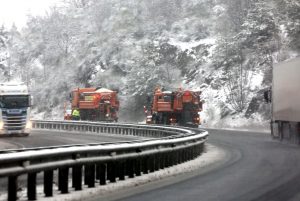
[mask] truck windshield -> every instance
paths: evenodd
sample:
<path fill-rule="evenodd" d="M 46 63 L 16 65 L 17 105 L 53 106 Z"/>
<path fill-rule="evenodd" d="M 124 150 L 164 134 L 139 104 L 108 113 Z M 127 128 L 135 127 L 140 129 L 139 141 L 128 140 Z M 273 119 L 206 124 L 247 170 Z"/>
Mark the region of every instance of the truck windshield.
<path fill-rule="evenodd" d="M 171 102 L 171 95 L 164 95 L 164 102 Z"/>
<path fill-rule="evenodd" d="M 27 95 L 10 95 L 8 96 L 0 96 L 0 108 L 14 108 L 29 107 L 29 96 Z"/>

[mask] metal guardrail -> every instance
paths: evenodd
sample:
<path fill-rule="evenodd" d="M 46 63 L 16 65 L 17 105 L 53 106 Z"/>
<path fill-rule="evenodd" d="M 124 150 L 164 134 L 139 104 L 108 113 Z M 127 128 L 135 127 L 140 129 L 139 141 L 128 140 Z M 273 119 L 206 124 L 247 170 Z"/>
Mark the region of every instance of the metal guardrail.
<path fill-rule="evenodd" d="M 62 194 L 69 193 L 69 175 L 71 175 L 72 187 L 76 190 L 82 190 L 83 183 L 89 187 L 95 187 L 95 182 L 99 182 L 100 185 L 104 185 L 108 182 L 114 182 L 127 178 L 131 178 L 169 167 L 195 158 L 201 154 L 209 132 L 203 130 L 173 127 L 141 125 L 104 123 L 95 122 L 49 121 L 33 121 L 33 128 L 38 129 L 48 129 L 62 131 L 104 133 L 112 134 L 133 135 L 150 138 L 152 139 L 144 139 L 127 142 L 107 143 L 97 143 L 82 145 L 72 145 L 32 148 L 28 149 L 8 150 L 0 152 L 0 177 L 8 177 L 8 200 L 11 201 L 17 200 L 18 177 L 27 174 L 27 194 L 28 200 L 36 200 L 37 196 L 36 185 L 37 187 L 37 174 L 43 171 L 43 177 L 44 193 L 47 198 L 53 196 L 53 187 L 54 175 L 58 174 L 58 189 Z"/>

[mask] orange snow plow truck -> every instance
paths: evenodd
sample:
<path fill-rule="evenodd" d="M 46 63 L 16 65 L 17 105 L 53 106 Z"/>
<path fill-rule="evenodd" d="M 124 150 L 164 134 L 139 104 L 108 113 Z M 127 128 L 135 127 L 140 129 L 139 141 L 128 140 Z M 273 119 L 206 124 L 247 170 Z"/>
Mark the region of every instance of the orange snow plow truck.
<path fill-rule="evenodd" d="M 147 124 L 155 124 L 176 125 L 193 127 L 197 127 L 201 124 L 199 112 L 202 111 L 202 101 L 200 100 L 200 96 L 201 92 L 197 91 L 185 90 L 179 89 L 175 91 L 163 91 L 159 88 L 156 88 L 152 99 L 151 101 L 151 97 L 148 97 L 148 106 L 144 106 L 144 110 L 147 116 L 146 121 Z"/>
<path fill-rule="evenodd" d="M 65 111 L 64 119 L 66 120 L 70 119 L 74 110 L 77 109 L 79 112 L 81 120 L 94 121 L 113 121 L 117 122 L 118 118 L 117 113 L 119 109 L 119 102 L 117 97 L 117 93 L 118 92 L 103 88 L 77 88 L 71 92 L 70 96 L 71 106 L 71 110 L 69 115 Z"/>

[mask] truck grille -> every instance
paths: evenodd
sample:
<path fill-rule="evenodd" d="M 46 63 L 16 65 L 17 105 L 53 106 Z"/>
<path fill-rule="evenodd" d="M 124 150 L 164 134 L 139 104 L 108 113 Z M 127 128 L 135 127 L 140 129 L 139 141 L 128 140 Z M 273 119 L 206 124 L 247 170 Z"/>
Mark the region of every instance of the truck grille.
<path fill-rule="evenodd" d="M 8 130 L 13 130 L 18 131 L 16 130 L 21 130 L 25 129 L 26 123 L 26 111 L 21 112 L 23 113 L 17 114 L 8 114 L 7 112 L 3 111 L 2 114 L 4 124 L 4 128 Z"/>

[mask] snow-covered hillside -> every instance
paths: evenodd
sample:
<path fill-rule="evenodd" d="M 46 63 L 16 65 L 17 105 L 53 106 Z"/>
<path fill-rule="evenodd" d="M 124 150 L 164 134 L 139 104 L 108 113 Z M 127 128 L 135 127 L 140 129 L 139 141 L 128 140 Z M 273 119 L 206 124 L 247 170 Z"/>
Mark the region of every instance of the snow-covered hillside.
<path fill-rule="evenodd" d="M 20 79 L 30 86 L 35 98 L 34 117 L 46 119 L 62 119 L 63 106 L 71 90 L 76 87 L 98 86 L 118 90 L 121 101 L 120 121 L 138 122 L 143 119 L 143 106 L 146 102 L 146 95 L 151 93 L 157 85 L 167 88 L 176 88 L 180 87 L 203 90 L 202 97 L 205 102 L 202 118 L 206 126 L 266 126 L 269 116 L 269 106 L 263 100 L 263 90 L 271 85 L 271 69 L 273 64 L 299 55 L 300 47 L 300 2 L 291 0 L 230 0 L 226 1 L 216 0 L 194 0 L 190 1 L 176 0 L 132 1 L 110 0 L 64 0 L 65 3 L 53 8 L 46 16 L 30 17 L 25 28 L 18 32 L 15 27 L 10 28 L 4 27 L 0 28 L 0 79 Z"/>

